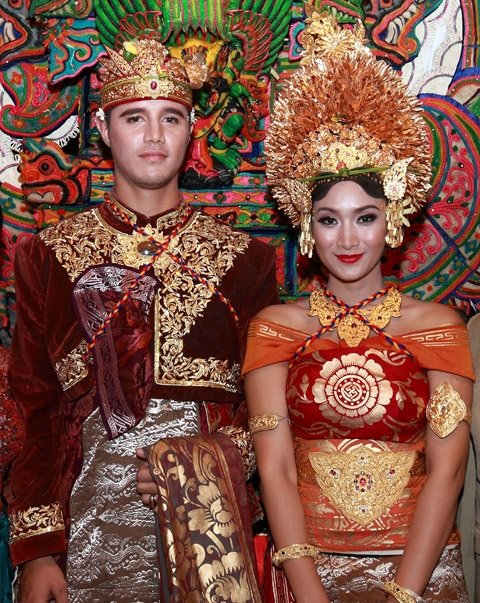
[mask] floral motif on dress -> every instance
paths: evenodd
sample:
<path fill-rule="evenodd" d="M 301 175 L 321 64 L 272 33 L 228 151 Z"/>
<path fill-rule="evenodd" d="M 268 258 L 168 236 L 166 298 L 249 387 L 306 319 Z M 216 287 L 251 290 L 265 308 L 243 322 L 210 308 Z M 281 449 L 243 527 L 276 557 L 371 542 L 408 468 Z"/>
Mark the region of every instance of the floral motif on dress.
<path fill-rule="evenodd" d="M 414 443 L 424 438 L 426 422 L 425 405 L 429 395 L 428 381 L 425 373 L 414 360 L 394 350 L 384 350 L 361 346 L 354 348 L 336 347 L 306 354 L 297 362 L 289 373 L 287 384 L 287 398 L 292 428 L 295 434 L 304 438 L 355 438 Z"/>
<path fill-rule="evenodd" d="M 320 378 L 316 380 L 312 388 L 312 392 L 316 403 L 324 405 L 322 412 L 325 417 L 333 422 L 353 428 L 360 428 L 366 423 L 370 425 L 381 420 L 392 396 L 393 390 L 380 365 L 373 360 L 356 353 L 350 353 L 339 357 L 325 363 L 320 373 Z"/>

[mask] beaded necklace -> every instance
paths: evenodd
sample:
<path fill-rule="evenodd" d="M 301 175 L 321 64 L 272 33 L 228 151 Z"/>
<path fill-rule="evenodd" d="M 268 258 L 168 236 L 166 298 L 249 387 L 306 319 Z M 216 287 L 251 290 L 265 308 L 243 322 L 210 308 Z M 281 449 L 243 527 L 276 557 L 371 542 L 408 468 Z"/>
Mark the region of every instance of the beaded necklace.
<path fill-rule="evenodd" d="M 394 285 L 390 285 L 352 306 L 347 305 L 333 294 L 324 286 L 312 294 L 311 309 L 308 313 L 309 316 L 318 316 L 321 324 L 326 317 L 330 321 L 321 327 L 318 331 L 307 337 L 303 343 L 297 350 L 289 363 L 290 368 L 305 351 L 310 344 L 327 332 L 337 327 L 346 319 L 349 319 L 343 331 L 352 337 L 351 341 L 346 343 L 352 347 L 368 337 L 370 329 L 383 337 L 397 350 L 413 358 L 404 345 L 394 340 L 392 336 L 385 332 L 383 327 L 387 325 L 392 316 L 400 316 L 399 309 L 401 300 L 399 292 Z M 365 306 L 386 295 L 386 300 L 379 305 L 366 309 Z M 351 334 L 357 329 L 361 332 L 358 336 Z M 360 329 L 364 324 L 367 328 Z"/>
<path fill-rule="evenodd" d="M 155 237 L 147 233 L 137 225 L 131 217 L 114 204 L 108 193 L 104 193 L 104 198 L 105 204 L 114 215 L 124 223 L 130 225 L 134 231 L 145 237 L 149 244 L 142 247 L 142 242 L 138 247 L 139 253 L 150 256 L 150 258 L 137 275 L 122 297 L 100 325 L 87 345 L 87 352 L 90 352 L 97 342 L 100 335 L 105 332 L 108 326 L 131 295 L 141 280 L 154 264 L 158 257 L 163 253 L 167 254 L 180 268 L 186 272 L 193 278 L 205 286 L 226 305 L 233 317 L 235 324 L 239 322 L 238 316 L 230 301 L 211 283 L 202 277 L 182 260 L 167 249 L 171 242 L 191 216 L 192 211 L 184 212 L 179 222 L 163 242 L 158 241 Z"/>

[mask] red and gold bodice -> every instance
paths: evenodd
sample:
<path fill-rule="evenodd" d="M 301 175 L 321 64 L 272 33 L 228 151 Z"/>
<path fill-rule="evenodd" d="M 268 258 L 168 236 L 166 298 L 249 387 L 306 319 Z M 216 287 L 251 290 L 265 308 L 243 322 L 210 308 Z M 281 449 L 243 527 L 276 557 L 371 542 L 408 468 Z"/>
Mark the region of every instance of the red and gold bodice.
<path fill-rule="evenodd" d="M 309 439 L 354 438 L 370 439 L 399 442 L 416 442 L 422 438 L 425 430 L 425 410 L 429 394 L 428 382 L 424 369 L 413 359 L 392 349 L 377 349 L 368 345 L 348 348 L 337 346 L 303 355 L 289 370 L 286 392 L 292 430 L 299 437 Z"/>
<path fill-rule="evenodd" d="M 448 325 L 399 336 L 394 344 L 387 339 L 377 335 L 364 340 L 354 347 L 321 338 L 311 341 L 307 349 L 291 362 L 308 335 L 262 319 L 254 319 L 251 323 L 243 372 L 282 362 L 290 362 L 286 385 L 286 398 L 297 466 L 297 485 L 303 506 L 310 542 L 325 551 L 363 554 L 399 551 L 404 549 L 417 499 L 426 479 L 425 433 L 426 429 L 426 410 L 429 400 L 428 370 L 438 370 L 473 378 L 467 331 L 464 326 Z M 459 541 L 458 534 L 455 529 L 448 540 L 452 544 Z"/>

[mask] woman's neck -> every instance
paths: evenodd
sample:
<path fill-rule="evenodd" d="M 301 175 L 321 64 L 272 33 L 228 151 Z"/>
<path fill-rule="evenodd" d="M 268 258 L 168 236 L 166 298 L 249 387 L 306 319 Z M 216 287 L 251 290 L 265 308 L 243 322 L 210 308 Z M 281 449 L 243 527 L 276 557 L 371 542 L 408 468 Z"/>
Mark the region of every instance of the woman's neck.
<path fill-rule="evenodd" d="M 380 276 L 376 278 L 363 279 L 359 281 L 349 282 L 343 282 L 335 278 L 330 277 L 327 282 L 327 289 L 336 297 L 348 305 L 354 305 L 385 288 L 385 284 L 383 278 Z"/>

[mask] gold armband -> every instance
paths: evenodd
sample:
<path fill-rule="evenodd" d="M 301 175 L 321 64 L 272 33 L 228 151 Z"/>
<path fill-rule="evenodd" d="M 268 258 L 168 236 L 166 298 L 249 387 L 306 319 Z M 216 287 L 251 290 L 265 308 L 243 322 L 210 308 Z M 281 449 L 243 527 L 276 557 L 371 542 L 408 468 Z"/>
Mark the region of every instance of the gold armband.
<path fill-rule="evenodd" d="M 290 559 L 294 559 L 304 557 L 317 557 L 319 554 L 319 550 L 315 546 L 308 544 L 293 544 L 280 549 L 273 555 L 272 560 L 273 564 L 278 567 L 285 561 Z"/>
<path fill-rule="evenodd" d="M 278 425 L 280 421 L 285 420 L 290 421 L 285 417 L 283 417 L 275 413 L 267 413 L 253 416 L 249 418 L 248 423 L 251 434 L 254 434 L 258 432 L 265 431 L 274 430 Z"/>
<path fill-rule="evenodd" d="M 471 424 L 471 412 L 459 395 L 448 382 L 442 382 L 436 389 L 431 397 L 426 410 L 426 417 L 429 422 L 430 426 L 436 435 L 443 438 L 451 434 L 463 420 Z"/>
<path fill-rule="evenodd" d="M 400 603 L 413 603 L 424 602 L 424 599 L 412 591 L 408 589 L 402 587 L 393 581 L 389 581 L 383 584 L 383 589 L 386 594 L 390 594 Z"/>

